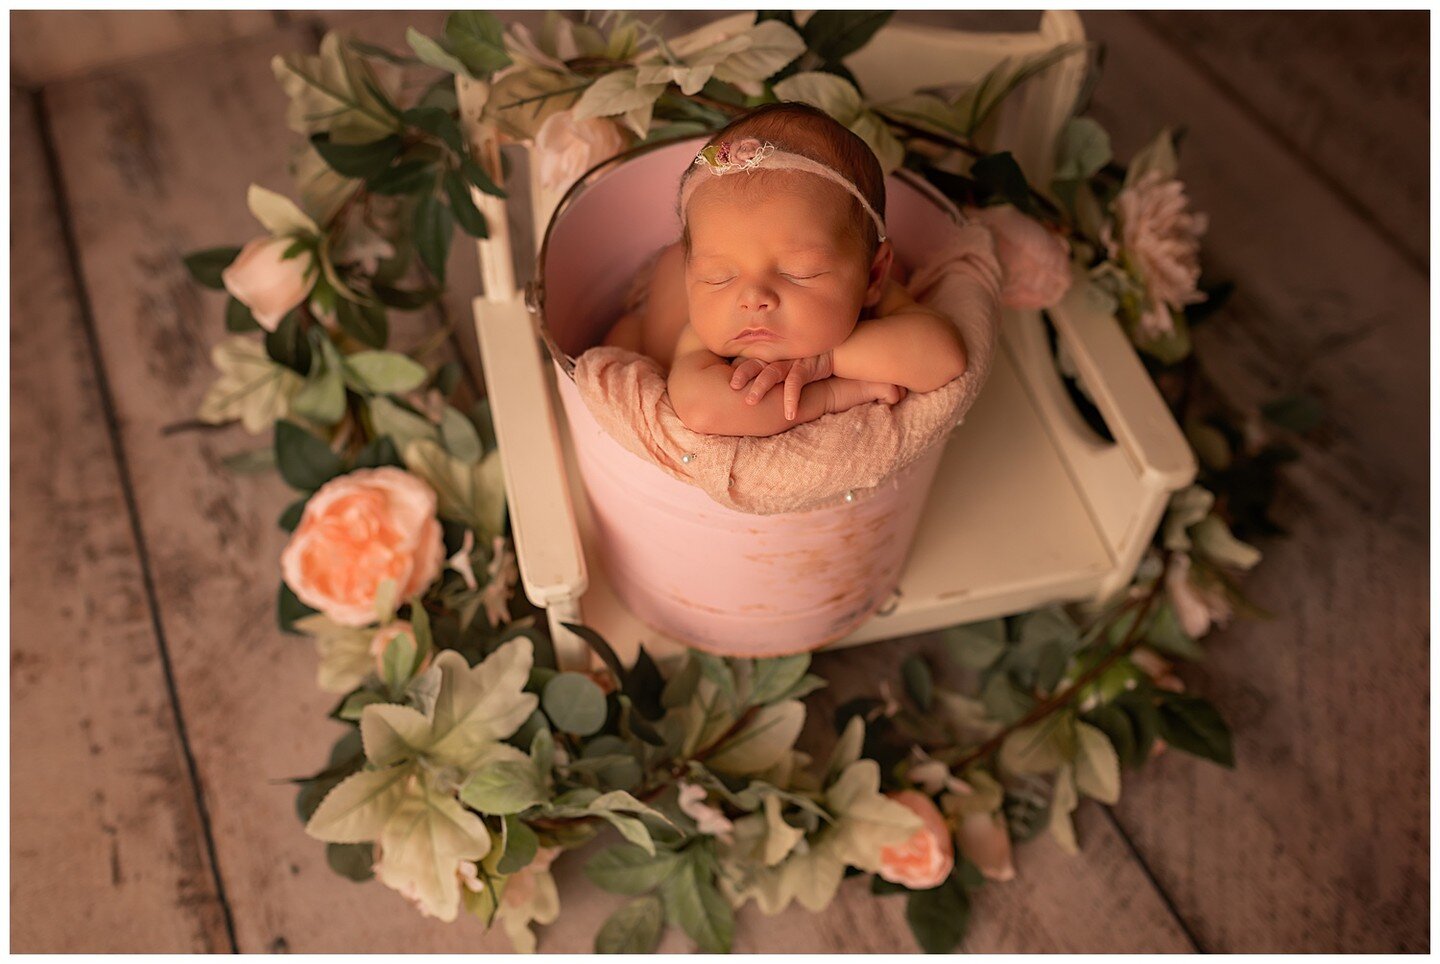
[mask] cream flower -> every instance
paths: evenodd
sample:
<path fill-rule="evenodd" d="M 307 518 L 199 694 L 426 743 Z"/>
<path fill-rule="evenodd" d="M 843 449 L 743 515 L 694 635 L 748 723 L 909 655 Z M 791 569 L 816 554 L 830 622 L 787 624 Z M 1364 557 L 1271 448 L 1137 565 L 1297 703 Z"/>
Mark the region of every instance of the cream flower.
<path fill-rule="evenodd" d="M 397 588 L 394 606 L 426 588 L 439 574 L 444 552 L 441 527 L 436 516 L 437 499 L 434 490 L 418 477 L 393 466 L 355 470 L 325 483 L 307 502 L 300 522 L 280 557 L 283 580 L 301 601 L 345 626 L 366 626 L 384 617 L 375 610 L 382 581 L 392 579 Z"/>
<path fill-rule="evenodd" d="M 1006 307 L 1024 309 L 1048 308 L 1058 303 L 1068 291 L 1072 281 L 1070 244 L 1067 240 L 1009 204 L 981 208 L 967 207 L 964 212 L 987 226 L 995 239 L 996 256 L 1002 270 L 1001 302 Z"/>
<path fill-rule="evenodd" d="M 541 181 L 546 190 L 554 192 L 565 190 L 590 168 L 620 152 L 627 145 L 624 133 L 614 122 L 603 118 L 590 118 L 576 122 L 572 109 L 552 114 L 542 125 L 535 136 L 535 148 L 539 155 Z"/>
<path fill-rule="evenodd" d="M 1176 553 L 1166 577 L 1166 588 L 1177 615 L 1185 632 L 1193 638 L 1203 636 L 1213 625 L 1224 628 L 1233 614 L 1233 610 L 1223 590 L 1207 586 L 1200 586 L 1191 577 L 1191 557 L 1186 553 Z"/>
<path fill-rule="evenodd" d="M 704 803 L 707 793 L 705 787 L 680 781 L 678 785 L 678 804 L 681 811 L 695 821 L 699 833 L 726 839 L 734 829 L 732 822 L 717 809 Z"/>
<path fill-rule="evenodd" d="M 1122 250 L 1131 269 L 1145 286 L 1147 300 L 1140 317 L 1141 329 L 1154 337 L 1173 332 L 1172 311 L 1207 299 L 1198 290 L 1199 274 L 1199 238 L 1208 228 L 1208 215 L 1189 211 L 1183 183 L 1153 170 L 1140 176 L 1135 183 L 1121 191 L 1112 204 L 1121 232 L 1117 241 L 1109 221 L 1102 226 L 1101 238 L 1112 260 L 1118 260 Z"/>
<path fill-rule="evenodd" d="M 487 569 L 489 580 L 482 594 L 482 599 L 490 624 L 495 627 L 510 620 L 508 600 L 518 575 L 515 555 L 504 537 L 497 536 L 494 540 L 491 561 Z"/>
<path fill-rule="evenodd" d="M 287 259 L 280 257 L 294 242 L 294 238 L 261 236 L 246 243 L 233 262 L 222 271 L 221 276 L 225 289 L 250 310 L 257 323 L 267 331 L 275 331 L 286 314 L 305 300 L 313 286 L 312 257 L 304 252 Z"/>

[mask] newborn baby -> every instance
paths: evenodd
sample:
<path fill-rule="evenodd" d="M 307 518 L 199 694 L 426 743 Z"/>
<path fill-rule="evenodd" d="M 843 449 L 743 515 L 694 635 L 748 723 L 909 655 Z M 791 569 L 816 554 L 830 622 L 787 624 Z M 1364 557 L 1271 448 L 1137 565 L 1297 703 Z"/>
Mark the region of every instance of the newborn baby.
<path fill-rule="evenodd" d="M 693 431 L 722 435 L 769 436 L 824 415 L 873 402 L 896 404 L 908 391 L 927 392 L 941 387 L 966 371 L 966 350 L 960 333 L 948 318 L 916 303 L 897 280 L 892 246 L 884 235 L 884 174 L 866 143 L 821 111 L 802 104 L 784 103 L 756 109 L 715 135 L 682 179 L 680 197 L 681 239 L 658 255 L 643 305 L 620 320 L 603 342 L 648 354 L 669 369 L 668 394 L 679 419 Z"/>

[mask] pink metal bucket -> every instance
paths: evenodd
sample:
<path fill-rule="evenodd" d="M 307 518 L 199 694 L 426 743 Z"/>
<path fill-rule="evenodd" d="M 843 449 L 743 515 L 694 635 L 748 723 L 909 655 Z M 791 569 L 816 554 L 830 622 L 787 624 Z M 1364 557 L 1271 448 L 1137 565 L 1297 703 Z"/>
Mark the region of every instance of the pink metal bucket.
<path fill-rule="evenodd" d="M 619 315 L 626 290 L 645 258 L 679 236 L 675 199 L 679 176 L 705 141 L 697 139 L 629 153 L 591 172 L 567 195 L 548 226 L 531 298 L 558 369 L 557 382 L 598 535 L 600 559 L 618 596 L 638 618 L 660 632 L 700 649 L 731 656 L 762 657 L 810 651 L 845 637 L 892 598 L 943 451 L 943 442 L 872 490 L 854 493 L 853 501 L 801 513 L 757 515 L 734 511 L 622 447 L 599 426 L 579 394 L 573 378 L 574 358 L 601 341 Z M 887 221 L 899 261 L 912 266 L 922 259 L 933 239 L 955 220 L 953 208 L 920 181 L 892 175 L 887 182 Z"/>

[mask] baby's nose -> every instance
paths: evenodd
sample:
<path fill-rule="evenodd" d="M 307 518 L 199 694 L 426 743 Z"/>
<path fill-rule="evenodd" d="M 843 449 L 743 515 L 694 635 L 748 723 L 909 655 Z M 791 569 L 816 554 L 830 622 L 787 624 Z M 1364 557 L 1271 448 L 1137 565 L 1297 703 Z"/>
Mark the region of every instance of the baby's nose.
<path fill-rule="evenodd" d="M 773 292 L 759 287 L 755 287 L 742 292 L 740 299 L 740 307 L 747 311 L 756 311 L 774 309 L 776 300 Z"/>

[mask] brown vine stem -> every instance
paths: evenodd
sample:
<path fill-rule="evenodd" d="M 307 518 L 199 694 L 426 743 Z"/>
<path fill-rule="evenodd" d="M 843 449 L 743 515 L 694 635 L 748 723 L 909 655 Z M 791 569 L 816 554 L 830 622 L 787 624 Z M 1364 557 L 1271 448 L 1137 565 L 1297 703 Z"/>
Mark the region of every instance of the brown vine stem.
<path fill-rule="evenodd" d="M 1076 693 L 1140 644 L 1139 631 L 1145 624 L 1156 601 L 1164 591 L 1165 579 L 1173 554 L 1166 549 L 1160 572 L 1151 591 L 1142 605 L 1140 613 L 1122 641 L 1113 651 L 1064 690 L 1043 701 L 1018 721 L 1006 727 L 951 765 L 952 771 L 962 771 L 967 766 L 995 751 L 1009 734 L 1037 722 L 1069 702 Z"/>

